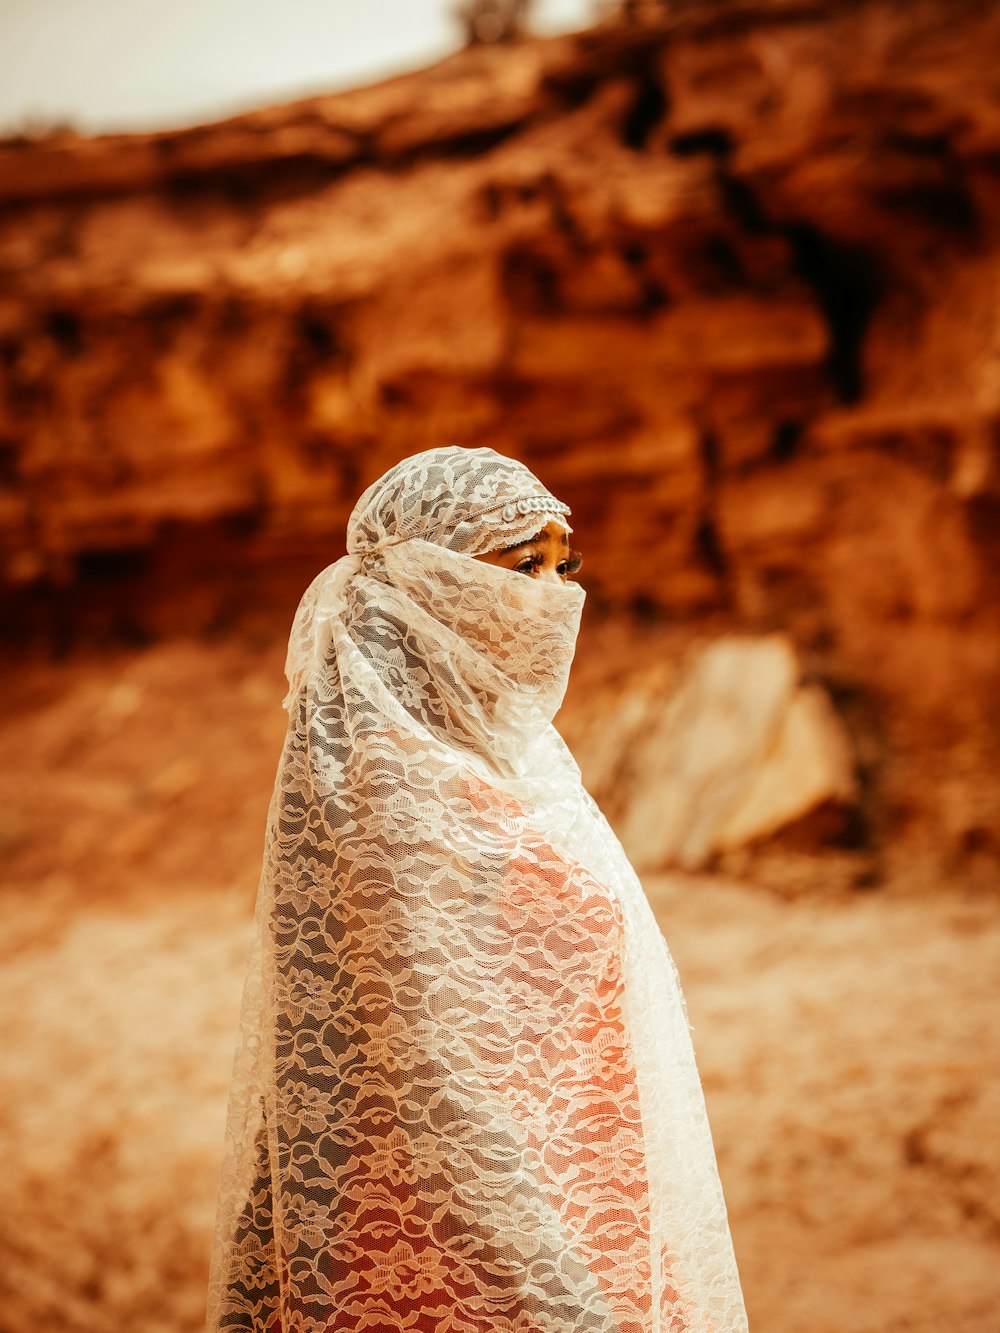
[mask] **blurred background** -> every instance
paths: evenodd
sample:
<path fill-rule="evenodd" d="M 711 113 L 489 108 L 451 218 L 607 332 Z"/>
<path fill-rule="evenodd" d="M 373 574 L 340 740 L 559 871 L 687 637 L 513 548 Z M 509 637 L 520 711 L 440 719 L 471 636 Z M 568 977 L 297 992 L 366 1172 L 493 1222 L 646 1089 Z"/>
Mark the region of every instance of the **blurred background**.
<path fill-rule="evenodd" d="M 752 1325 L 760 1333 L 993 1333 L 1000 1303 L 997 980 L 1000 968 L 1000 10 L 987 0 L 693 0 L 319 3 L 6 0 L 0 11 L 0 746 L 0 951 L 1 1333 L 188 1333 L 201 1327 L 228 1086 L 267 806 L 281 741 L 284 643 L 299 594 L 342 551 L 345 520 L 360 490 L 401 456 L 438 444 L 490 445 L 525 460 L 572 509 L 588 599 L 575 674 L 558 723 L 635 862 L 682 971 Z"/>

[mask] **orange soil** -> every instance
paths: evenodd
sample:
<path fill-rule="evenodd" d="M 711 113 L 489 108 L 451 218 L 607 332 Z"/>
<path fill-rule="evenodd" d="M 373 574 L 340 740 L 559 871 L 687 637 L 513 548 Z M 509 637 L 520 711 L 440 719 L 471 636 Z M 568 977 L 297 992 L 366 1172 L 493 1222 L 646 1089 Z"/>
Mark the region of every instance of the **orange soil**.
<path fill-rule="evenodd" d="M 6 759 L 0 794 L 0 842 L 8 887 L 0 902 L 1 998 L 5 1037 L 0 1055 L 0 1143 L 5 1164 L 0 1212 L 0 1328 L 5 1333 L 187 1333 L 200 1328 L 227 1091 L 263 825 L 281 734 L 281 646 L 272 642 L 181 643 L 8 674 L 0 740 Z M 993 986 L 1000 969 L 1000 901 L 985 895 L 844 894 L 785 900 L 756 887 L 709 877 L 658 876 L 646 884 L 685 985 L 754 1333 L 989 1333 L 1000 1307 L 1000 1216 L 997 1212 L 1000 1037 Z"/>

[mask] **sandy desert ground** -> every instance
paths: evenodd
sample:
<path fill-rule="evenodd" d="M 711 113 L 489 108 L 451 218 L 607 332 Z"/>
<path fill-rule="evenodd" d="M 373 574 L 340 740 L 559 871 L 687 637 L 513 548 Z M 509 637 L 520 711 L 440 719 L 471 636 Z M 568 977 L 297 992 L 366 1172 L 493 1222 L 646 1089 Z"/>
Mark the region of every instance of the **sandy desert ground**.
<path fill-rule="evenodd" d="M 176 643 L 8 677 L 0 737 L 6 759 L 0 803 L 7 888 L 0 902 L 0 1001 L 5 1037 L 0 1054 L 0 1147 L 5 1165 L 0 1212 L 0 1331 L 6 1333 L 186 1333 L 200 1328 L 228 1083 L 263 823 L 284 718 L 276 706 L 280 651 L 274 643 Z M 999 1048 L 995 983 L 1000 971 L 1000 898 L 980 892 L 909 895 L 901 889 L 782 898 L 756 885 L 708 877 L 656 876 L 646 886 L 685 983 L 752 1326 L 759 1333 L 990 1333 L 1000 1319 Z"/>

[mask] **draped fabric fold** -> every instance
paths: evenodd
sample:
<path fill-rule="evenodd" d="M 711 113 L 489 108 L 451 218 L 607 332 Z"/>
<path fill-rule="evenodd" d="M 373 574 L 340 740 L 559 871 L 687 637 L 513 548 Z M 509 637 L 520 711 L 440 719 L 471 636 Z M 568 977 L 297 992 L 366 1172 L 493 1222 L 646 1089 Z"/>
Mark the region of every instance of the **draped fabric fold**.
<path fill-rule="evenodd" d="M 567 511 L 526 468 L 487 449 L 444 448 L 407 458 L 363 494 L 348 524 L 348 555 L 318 575 L 302 599 L 290 636 L 287 664 L 289 724 L 270 810 L 230 1103 L 209 1297 L 208 1333 L 332 1333 L 348 1329 L 383 1333 L 738 1333 L 747 1326 L 715 1159 L 676 970 L 635 875 L 551 722 L 565 691 L 584 595 L 579 586 L 539 580 L 471 558 L 524 540 L 551 520 L 568 529 Z"/>

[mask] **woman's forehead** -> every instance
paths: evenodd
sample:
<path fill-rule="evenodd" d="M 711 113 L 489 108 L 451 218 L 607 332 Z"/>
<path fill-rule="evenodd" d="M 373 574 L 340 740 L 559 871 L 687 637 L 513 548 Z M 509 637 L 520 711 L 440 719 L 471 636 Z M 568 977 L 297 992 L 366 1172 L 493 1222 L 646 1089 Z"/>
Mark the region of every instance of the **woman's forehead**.
<path fill-rule="evenodd" d="M 554 542 L 565 545 L 569 545 L 569 538 L 566 530 L 554 522 L 550 522 L 535 534 L 517 543 L 509 549 L 516 549 L 521 546 L 533 544 L 544 544 Z"/>

